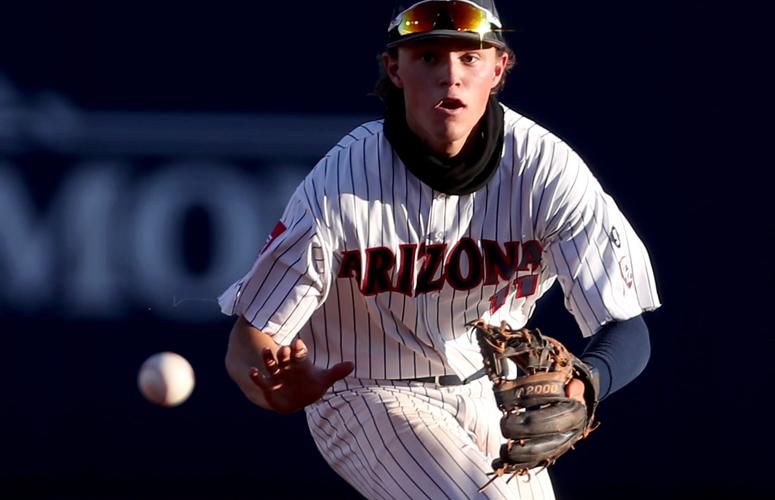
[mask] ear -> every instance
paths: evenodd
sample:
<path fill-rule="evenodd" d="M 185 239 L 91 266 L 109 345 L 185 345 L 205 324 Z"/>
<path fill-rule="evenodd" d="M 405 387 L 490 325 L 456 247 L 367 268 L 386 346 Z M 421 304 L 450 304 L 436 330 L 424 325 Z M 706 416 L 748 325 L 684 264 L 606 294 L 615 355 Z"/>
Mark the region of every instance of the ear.
<path fill-rule="evenodd" d="M 384 52 L 382 56 L 384 69 L 386 74 L 397 88 L 401 89 L 403 88 L 401 79 L 398 73 L 399 67 L 398 58 L 393 58 L 388 52 Z"/>
<path fill-rule="evenodd" d="M 505 51 L 498 57 L 496 51 L 496 61 L 491 88 L 497 87 L 504 75 L 508 64 L 509 59 L 509 55 Z"/>

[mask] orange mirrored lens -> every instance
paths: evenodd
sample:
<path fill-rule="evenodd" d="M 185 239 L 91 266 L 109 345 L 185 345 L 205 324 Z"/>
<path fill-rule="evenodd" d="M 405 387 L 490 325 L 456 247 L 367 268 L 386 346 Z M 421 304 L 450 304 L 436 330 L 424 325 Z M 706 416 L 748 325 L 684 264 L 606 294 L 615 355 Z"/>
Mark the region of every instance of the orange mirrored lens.
<path fill-rule="evenodd" d="M 480 33 L 487 32 L 491 30 L 490 24 L 484 11 L 466 3 L 458 2 L 450 2 L 448 9 L 451 18 L 455 27 L 459 31 L 468 31 Z"/>
<path fill-rule="evenodd" d="M 422 4 L 404 13 L 401 18 L 398 27 L 399 34 L 404 35 L 427 32 L 432 30 L 438 14 L 439 9 L 431 4 Z"/>
<path fill-rule="evenodd" d="M 397 28 L 400 36 L 427 32 L 437 29 L 453 29 L 459 31 L 467 31 L 481 33 L 492 31 L 485 12 L 467 3 L 454 2 L 431 2 L 419 5 L 403 14 Z"/>

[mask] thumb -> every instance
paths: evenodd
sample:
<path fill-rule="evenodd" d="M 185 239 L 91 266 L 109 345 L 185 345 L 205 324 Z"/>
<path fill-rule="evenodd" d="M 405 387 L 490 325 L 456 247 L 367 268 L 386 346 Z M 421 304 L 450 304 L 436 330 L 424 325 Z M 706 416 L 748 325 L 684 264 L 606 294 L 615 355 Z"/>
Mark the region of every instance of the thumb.
<path fill-rule="evenodd" d="M 350 374 L 354 369 L 354 363 L 347 361 L 335 365 L 328 370 L 327 379 L 327 383 L 329 386 Z"/>
<path fill-rule="evenodd" d="M 574 399 L 580 402 L 586 406 L 586 402 L 584 396 L 585 388 L 584 384 L 581 380 L 573 379 L 567 384 L 566 389 L 566 395 L 570 398 Z"/>

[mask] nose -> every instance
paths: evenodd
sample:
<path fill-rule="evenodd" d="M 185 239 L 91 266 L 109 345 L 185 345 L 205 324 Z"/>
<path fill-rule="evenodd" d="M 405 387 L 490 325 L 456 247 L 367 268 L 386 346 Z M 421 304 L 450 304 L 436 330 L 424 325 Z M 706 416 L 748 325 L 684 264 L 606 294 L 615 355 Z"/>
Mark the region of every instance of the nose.
<path fill-rule="evenodd" d="M 439 82 L 441 86 L 450 87 L 460 86 L 462 83 L 462 64 L 451 57 L 446 57 L 439 65 Z"/>

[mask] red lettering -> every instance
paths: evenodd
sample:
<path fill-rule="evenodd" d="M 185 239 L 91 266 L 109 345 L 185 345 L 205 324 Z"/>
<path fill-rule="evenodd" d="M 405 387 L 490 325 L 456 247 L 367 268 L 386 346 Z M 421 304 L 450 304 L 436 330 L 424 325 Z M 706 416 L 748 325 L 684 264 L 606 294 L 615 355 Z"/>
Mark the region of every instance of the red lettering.
<path fill-rule="evenodd" d="M 400 262 L 396 285 L 390 289 L 408 296 L 413 296 L 413 287 L 415 263 L 417 256 L 417 244 L 404 244 L 400 246 Z"/>
<path fill-rule="evenodd" d="M 519 277 L 513 281 L 516 288 L 516 298 L 522 298 L 526 297 L 535 293 L 537 287 L 538 277 L 537 275 L 529 275 L 525 276 Z"/>
<path fill-rule="evenodd" d="M 359 250 L 343 251 L 342 254 L 342 260 L 338 277 L 341 278 L 355 278 L 360 287 L 361 281 L 361 254 Z"/>
<path fill-rule="evenodd" d="M 475 241 L 469 238 L 463 238 L 454 246 L 447 259 L 445 269 L 448 283 L 454 288 L 458 290 L 468 290 L 480 284 L 482 280 L 482 258 L 478 246 Z M 468 269 L 468 276 L 462 277 L 462 264 L 461 260 L 463 252 L 467 255 Z"/>
<path fill-rule="evenodd" d="M 540 267 L 543 248 L 541 244 L 536 240 L 532 240 L 522 244 L 522 253 L 518 271 L 534 271 Z"/>
<path fill-rule="evenodd" d="M 419 247 L 418 258 L 424 258 L 423 265 L 418 274 L 417 283 L 415 289 L 416 294 L 425 293 L 442 289 L 445 276 L 443 270 L 439 278 L 433 279 L 443 262 L 443 257 L 448 244 L 423 244 Z"/>
<path fill-rule="evenodd" d="M 491 314 L 495 313 L 501 307 L 505 304 L 510 289 L 510 285 L 504 286 L 504 288 L 497 292 L 489 298 L 490 306 L 489 310 Z"/>
<path fill-rule="evenodd" d="M 367 296 L 374 295 L 383 292 L 390 291 L 392 286 L 390 276 L 390 272 L 395 264 L 395 257 L 393 253 L 389 248 L 383 247 L 377 247 L 366 249 L 366 276 L 362 288 L 362 293 Z"/>
<path fill-rule="evenodd" d="M 519 242 L 505 242 L 506 253 L 502 252 L 500 244 L 496 241 L 486 240 L 481 241 L 485 264 L 485 285 L 496 285 L 499 281 L 499 277 L 503 280 L 510 280 L 514 274 L 518 261 Z"/>

